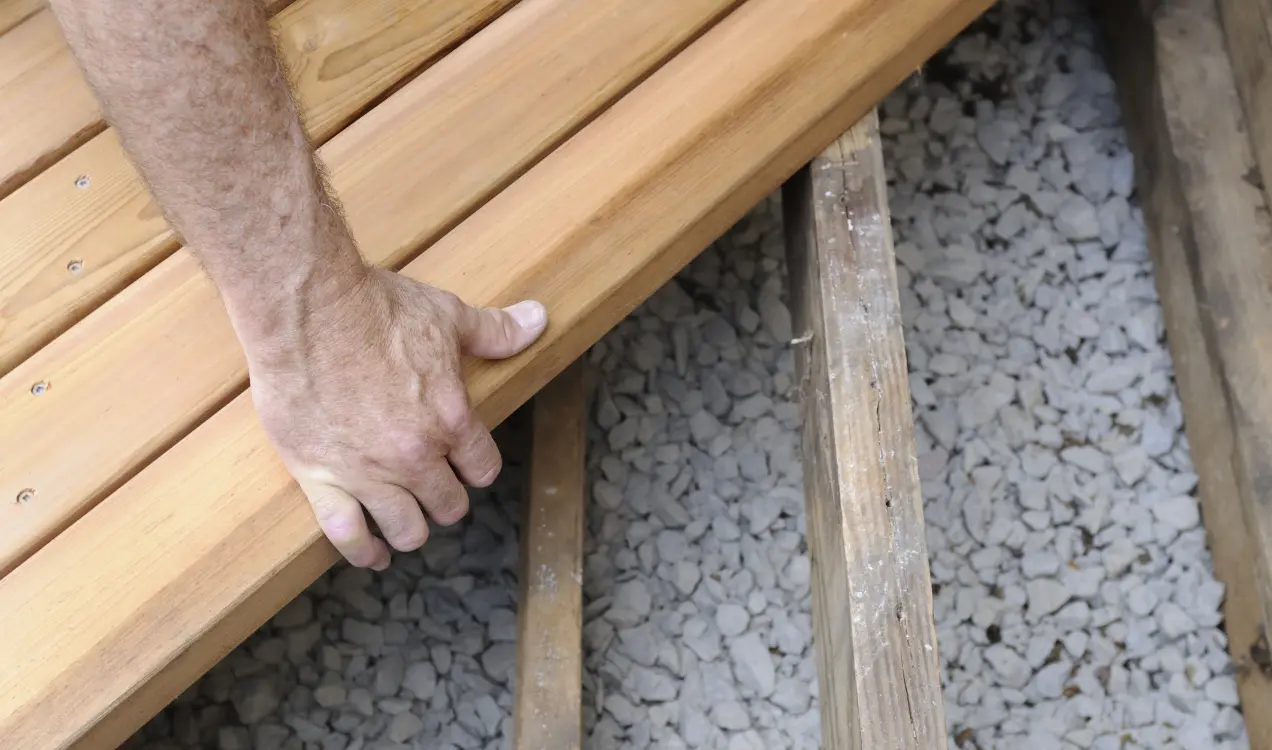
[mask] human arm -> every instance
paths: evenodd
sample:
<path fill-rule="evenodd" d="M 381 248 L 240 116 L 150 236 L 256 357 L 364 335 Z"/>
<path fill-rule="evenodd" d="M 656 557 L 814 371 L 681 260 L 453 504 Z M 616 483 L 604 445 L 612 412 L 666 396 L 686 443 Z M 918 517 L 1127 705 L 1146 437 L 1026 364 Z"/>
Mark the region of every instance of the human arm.
<path fill-rule="evenodd" d="M 418 548 L 428 533 L 422 508 L 438 523 L 454 522 L 467 510 L 466 494 L 455 475 L 477 486 L 492 481 L 499 468 L 499 452 L 469 404 L 459 372 L 459 350 L 486 357 L 508 357 L 534 342 L 546 323 L 541 305 L 526 302 L 508 312 L 472 309 L 447 293 L 365 265 L 324 182 L 272 44 L 266 18 L 257 0 L 52 0 L 52 6 L 81 68 L 164 215 L 216 284 L 246 354 L 254 399 L 263 423 L 283 459 L 309 497 L 325 533 L 354 564 L 382 567 L 388 562 L 388 547 L 371 536 L 359 502 L 368 509 L 391 546 L 404 550 Z"/>

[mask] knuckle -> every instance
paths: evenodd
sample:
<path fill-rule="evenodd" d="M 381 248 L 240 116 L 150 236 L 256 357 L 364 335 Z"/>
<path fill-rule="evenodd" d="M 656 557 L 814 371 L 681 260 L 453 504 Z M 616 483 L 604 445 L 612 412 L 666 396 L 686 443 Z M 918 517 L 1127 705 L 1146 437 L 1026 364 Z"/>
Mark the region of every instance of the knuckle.
<path fill-rule="evenodd" d="M 461 390 L 449 390 L 439 394 L 434 404 L 435 417 L 438 425 L 444 434 L 453 437 L 464 433 L 470 427 L 472 416 L 467 397 Z"/>
<path fill-rule="evenodd" d="M 491 310 L 490 314 L 495 317 L 498 323 L 496 327 L 498 336 L 502 345 L 510 347 L 518 340 L 522 333 L 521 327 L 510 314 L 502 310 Z"/>
<path fill-rule="evenodd" d="M 458 522 L 467 514 L 469 507 L 469 499 L 466 492 L 460 491 L 444 500 L 433 515 L 438 523 L 445 526 L 449 526 Z"/>
<path fill-rule="evenodd" d="M 406 528 L 400 529 L 387 540 L 397 550 L 403 552 L 411 552 L 419 549 L 424 546 L 428 538 L 428 530 L 421 517 L 419 524 L 412 524 Z"/>
<path fill-rule="evenodd" d="M 443 290 L 437 290 L 437 295 L 435 301 L 442 313 L 449 317 L 454 323 L 458 323 L 463 313 L 466 306 L 460 298 L 455 294 L 451 292 Z"/>
<path fill-rule="evenodd" d="M 497 450 L 491 450 L 480 458 L 476 470 L 476 480 L 471 484 L 475 487 L 486 487 L 493 483 L 500 473 L 502 468 L 502 457 Z"/>
<path fill-rule="evenodd" d="M 401 434 L 394 442 L 396 449 L 395 453 L 400 467 L 408 467 L 419 462 L 421 458 L 437 452 L 435 443 L 428 436 L 416 431 Z"/>
<path fill-rule="evenodd" d="M 386 538 L 397 535 L 409 522 L 407 511 L 399 502 L 385 502 L 381 501 L 374 504 L 368 504 L 368 508 L 376 522 L 380 531 Z"/>

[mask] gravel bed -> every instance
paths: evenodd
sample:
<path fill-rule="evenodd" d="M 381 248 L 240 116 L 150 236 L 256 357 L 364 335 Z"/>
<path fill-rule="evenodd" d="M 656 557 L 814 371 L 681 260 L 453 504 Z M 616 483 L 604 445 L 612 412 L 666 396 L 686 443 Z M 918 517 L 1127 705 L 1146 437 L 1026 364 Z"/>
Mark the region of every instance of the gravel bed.
<path fill-rule="evenodd" d="M 1095 51 L 1094 23 L 1074 2 L 1006 0 L 885 102 L 881 112 L 893 211 L 951 748 L 1133 749 L 1247 747 L 1221 624 L 1222 587 L 1211 575 L 1187 448 L 1112 81 Z M 588 750 L 631 748 L 758 750 L 820 746 L 791 337 L 778 200 L 772 196 L 596 346 L 589 356 L 603 374 L 589 441 L 590 504 L 585 565 L 585 726 Z M 133 738 L 134 747 L 207 747 L 222 750 L 468 749 L 509 747 L 511 723 L 523 430 L 516 420 L 501 432 L 509 466 L 494 489 L 474 493 L 473 515 L 380 575 L 341 566 L 315 584 Z"/>
<path fill-rule="evenodd" d="M 1196 489 L 1139 210 L 1133 199 L 1133 162 L 1122 131 L 1113 82 L 1096 50 L 1095 26 L 1075 2 L 1006 2 L 962 37 L 930 70 L 923 84 L 900 91 L 884 104 L 885 159 L 895 173 L 891 194 L 905 317 L 948 724 L 961 748 L 1181 748 L 1191 750 L 1247 746 L 1219 609 L 1225 590 L 1214 578 L 1195 497 Z"/>

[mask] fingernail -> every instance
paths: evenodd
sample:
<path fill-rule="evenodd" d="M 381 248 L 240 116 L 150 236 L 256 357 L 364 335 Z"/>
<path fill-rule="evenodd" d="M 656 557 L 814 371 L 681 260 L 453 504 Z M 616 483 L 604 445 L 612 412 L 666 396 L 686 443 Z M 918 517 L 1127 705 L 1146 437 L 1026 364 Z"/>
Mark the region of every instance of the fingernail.
<path fill-rule="evenodd" d="M 386 558 L 372 566 L 372 569 L 378 572 L 382 572 L 388 569 L 390 563 L 390 559 Z"/>
<path fill-rule="evenodd" d="M 537 330 L 545 325 L 547 317 L 546 308 L 540 302 L 527 300 L 504 308 L 505 312 L 512 316 L 521 328 L 528 330 Z"/>

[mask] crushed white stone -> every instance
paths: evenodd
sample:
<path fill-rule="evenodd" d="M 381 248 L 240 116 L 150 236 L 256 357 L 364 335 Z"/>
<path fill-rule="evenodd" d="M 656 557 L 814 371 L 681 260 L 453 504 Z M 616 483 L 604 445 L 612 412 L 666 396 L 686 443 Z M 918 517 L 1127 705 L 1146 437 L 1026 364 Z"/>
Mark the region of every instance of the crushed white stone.
<path fill-rule="evenodd" d="M 1040 578 L 1029 582 L 1026 588 L 1028 599 L 1028 619 L 1036 621 L 1059 610 L 1070 598 L 1072 594 L 1067 586 L 1063 582 L 1049 578 Z"/>
<path fill-rule="evenodd" d="M 1185 531 L 1197 527 L 1200 523 L 1200 514 L 1198 504 L 1194 498 L 1186 496 L 1176 496 L 1154 504 L 1150 508 L 1155 518 L 1159 521 L 1179 531 Z"/>

